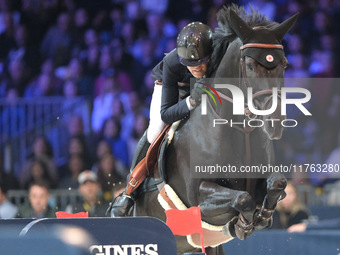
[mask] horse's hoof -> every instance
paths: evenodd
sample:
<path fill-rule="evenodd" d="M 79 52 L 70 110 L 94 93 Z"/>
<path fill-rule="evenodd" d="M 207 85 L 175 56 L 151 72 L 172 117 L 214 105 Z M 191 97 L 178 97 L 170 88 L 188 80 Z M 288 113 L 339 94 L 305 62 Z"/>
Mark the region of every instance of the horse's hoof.
<path fill-rule="evenodd" d="M 238 196 L 235 201 L 234 208 L 243 215 L 243 217 L 246 223 L 252 222 L 253 221 L 253 217 L 256 209 L 256 203 L 250 195 L 249 193 L 245 192 L 244 192 Z"/>
<path fill-rule="evenodd" d="M 254 225 L 256 230 L 259 230 L 268 227 L 270 227 L 272 224 L 274 210 L 270 210 L 265 208 L 262 208 L 262 209 L 256 212 L 254 219 Z"/>
<path fill-rule="evenodd" d="M 235 233 L 237 237 L 241 240 L 245 240 L 248 237 L 253 233 L 255 229 L 253 223 L 250 223 L 248 224 L 241 220 L 243 219 L 239 218 L 235 225 Z"/>
<path fill-rule="evenodd" d="M 268 192 L 280 192 L 282 191 L 286 188 L 287 184 L 287 179 L 283 177 L 283 178 L 276 179 L 272 180 L 269 182 L 268 183 Z"/>

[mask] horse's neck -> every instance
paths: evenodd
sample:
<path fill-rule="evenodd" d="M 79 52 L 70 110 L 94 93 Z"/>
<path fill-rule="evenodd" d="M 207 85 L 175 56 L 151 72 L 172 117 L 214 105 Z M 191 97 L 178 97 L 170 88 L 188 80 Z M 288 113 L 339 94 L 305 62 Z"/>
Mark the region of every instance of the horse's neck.
<path fill-rule="evenodd" d="M 240 76 L 239 70 L 240 60 L 240 47 L 242 43 L 239 38 L 230 43 L 225 54 L 224 55 L 218 68 L 216 71 L 215 76 L 217 78 L 239 78 Z"/>

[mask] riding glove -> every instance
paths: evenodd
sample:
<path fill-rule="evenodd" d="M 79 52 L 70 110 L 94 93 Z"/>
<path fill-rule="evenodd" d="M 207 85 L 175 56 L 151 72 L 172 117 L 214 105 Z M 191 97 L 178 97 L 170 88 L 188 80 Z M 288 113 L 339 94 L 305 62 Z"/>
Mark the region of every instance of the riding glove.
<path fill-rule="evenodd" d="M 204 79 L 198 79 L 194 85 L 194 89 L 193 87 L 189 100 L 189 101 L 192 107 L 197 107 L 201 102 L 201 95 L 205 92 L 202 90 L 205 86 L 204 85 Z"/>

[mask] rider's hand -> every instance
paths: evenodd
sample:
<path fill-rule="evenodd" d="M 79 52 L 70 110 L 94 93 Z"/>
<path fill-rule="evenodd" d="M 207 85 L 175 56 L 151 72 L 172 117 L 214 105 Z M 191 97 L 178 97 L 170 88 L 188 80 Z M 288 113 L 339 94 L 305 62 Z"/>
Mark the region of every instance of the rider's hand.
<path fill-rule="evenodd" d="M 201 79 L 197 81 L 196 82 L 190 96 L 189 100 L 190 104 L 194 107 L 198 106 L 201 102 L 201 95 L 205 92 L 201 89 L 205 87 L 203 84 L 205 80 Z"/>

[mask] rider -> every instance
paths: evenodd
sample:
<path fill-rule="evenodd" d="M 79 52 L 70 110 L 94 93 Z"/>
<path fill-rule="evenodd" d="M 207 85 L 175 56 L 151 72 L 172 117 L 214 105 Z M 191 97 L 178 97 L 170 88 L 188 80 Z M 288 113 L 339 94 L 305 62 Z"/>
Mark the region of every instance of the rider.
<path fill-rule="evenodd" d="M 164 123 L 171 124 L 176 121 L 187 117 L 191 111 L 200 103 L 201 90 L 196 88 L 190 93 L 190 78 L 200 79 L 210 75 L 214 69 L 216 60 L 213 61 L 212 55 L 215 50 L 213 47 L 213 33 L 210 27 L 200 22 L 192 22 L 182 29 L 177 38 L 177 47 L 165 56 L 161 62 L 154 67 L 151 75 L 155 83 L 154 90 L 150 107 L 150 121 L 149 126 L 137 146 L 132 163 L 131 169 L 134 169 L 129 178 L 127 187 L 120 197 L 113 202 L 111 212 L 112 217 L 126 216 L 130 215 L 137 195 L 136 187 L 142 182 L 144 178 L 137 179 L 131 176 L 137 171 L 147 171 L 145 165 L 141 167 L 138 163 L 144 158 L 150 145 L 162 130 Z M 203 86 L 202 84 L 196 83 L 195 87 Z M 220 56 L 221 54 L 215 54 Z"/>

